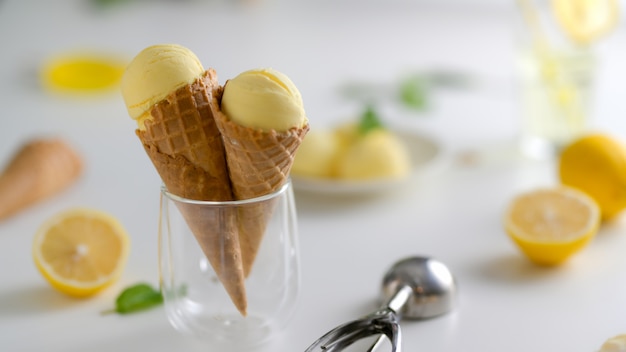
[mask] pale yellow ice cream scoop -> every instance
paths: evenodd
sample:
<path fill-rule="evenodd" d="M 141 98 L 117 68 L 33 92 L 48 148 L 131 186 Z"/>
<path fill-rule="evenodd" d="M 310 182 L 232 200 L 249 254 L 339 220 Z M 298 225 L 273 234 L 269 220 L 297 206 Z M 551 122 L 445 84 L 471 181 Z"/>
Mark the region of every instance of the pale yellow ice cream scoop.
<path fill-rule="evenodd" d="M 304 127 L 308 122 L 306 117 L 300 92 L 291 80 L 285 75 L 271 68 L 265 68 L 246 71 L 226 82 L 221 102 L 221 109 L 230 120 L 243 126 L 267 131 L 272 130 L 285 131 L 293 127 Z"/>
<path fill-rule="evenodd" d="M 171 44 L 161 44 L 148 47 L 141 51 L 128 65 L 122 77 L 121 90 L 129 115 L 136 120 L 140 129 L 144 130 L 144 120 L 151 118 L 150 111 L 153 106 L 175 90 L 185 85 L 189 84 L 202 75 L 205 71 L 200 61 L 194 53 L 181 45 Z"/>
<path fill-rule="evenodd" d="M 411 165 L 410 154 L 402 142 L 396 135 L 389 131 L 384 129 L 375 129 L 362 136 L 360 136 L 349 145 L 347 147 L 340 159 L 337 168 L 337 175 L 340 179 L 355 180 L 398 179 L 404 178 L 409 174 Z"/>

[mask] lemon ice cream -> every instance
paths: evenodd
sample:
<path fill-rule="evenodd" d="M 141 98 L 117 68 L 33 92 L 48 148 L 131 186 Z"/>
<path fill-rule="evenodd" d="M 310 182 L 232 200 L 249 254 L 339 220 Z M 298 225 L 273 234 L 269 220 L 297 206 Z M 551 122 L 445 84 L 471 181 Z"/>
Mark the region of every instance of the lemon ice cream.
<path fill-rule="evenodd" d="M 229 174 L 234 196 L 238 200 L 255 198 L 275 192 L 288 181 L 295 155 L 309 129 L 300 93 L 291 80 L 283 74 L 272 69 L 253 69 L 245 72 L 226 82 L 223 89 L 214 90 L 211 108 L 224 142 Z M 257 203 L 238 211 L 240 242 L 245 276 L 250 274 L 268 222 L 274 209 L 271 204 Z"/>
<path fill-rule="evenodd" d="M 225 83 L 221 104 L 221 109 L 230 120 L 242 126 L 267 131 L 271 130 L 284 131 L 294 127 L 303 128 L 308 122 L 306 117 L 300 92 L 291 80 L 285 75 L 271 68 L 247 70 Z"/>
<path fill-rule="evenodd" d="M 169 94 L 179 88 L 192 83 L 205 72 L 202 64 L 194 53 L 185 47 L 174 44 L 160 44 L 148 47 L 141 51 L 129 64 L 122 78 L 121 87 L 122 93 L 129 115 L 137 121 L 140 130 L 145 130 L 144 121 L 151 118 L 150 111 L 155 104 L 162 100 Z"/>
<path fill-rule="evenodd" d="M 219 85 L 216 72 L 210 68 L 205 70 L 196 55 L 180 45 L 161 44 L 149 47 L 140 52 L 128 66 L 122 80 L 122 94 L 130 116 L 139 123 L 136 132 L 169 192 L 181 197 L 197 200 L 226 201 L 238 199 L 249 199 L 274 192 L 287 181 L 295 152 L 309 129 L 299 91 L 286 76 L 274 70 L 266 69 L 248 71 L 227 82 L 225 88 Z M 181 212 L 203 251 L 234 304 L 244 317 L 247 313 L 247 298 L 244 279 L 250 275 L 272 208 L 260 205 L 241 210 L 231 209 L 218 217 L 209 216 L 193 207 L 181 207 Z"/>
<path fill-rule="evenodd" d="M 135 132 L 169 192 L 180 197 L 197 200 L 225 201 L 233 200 L 223 142 L 209 105 L 215 90 L 220 89 L 216 72 L 212 69 L 204 70 L 196 55 L 186 48 L 178 45 L 162 44 L 145 48 L 131 61 L 122 79 L 122 93 L 130 115 L 139 123 Z M 222 285 L 243 317 L 247 314 L 247 294 L 245 289 L 244 274 L 236 222 L 236 213 L 227 210 L 220 218 L 208 216 L 196 206 L 180 206 L 180 211 Z"/>
<path fill-rule="evenodd" d="M 311 132 L 302 144 L 296 156 L 292 171 L 299 176 L 315 178 L 357 181 L 391 179 L 400 179 L 409 175 L 411 167 L 411 156 L 404 142 L 393 132 L 384 128 L 376 128 L 365 133 L 360 133 L 358 124 L 350 123 L 336 127 L 330 131 L 318 130 Z"/>
<path fill-rule="evenodd" d="M 386 179 L 398 179 L 407 176 L 410 170 L 410 158 L 408 152 L 400 140 L 392 133 L 384 129 L 376 129 L 359 138 L 345 150 L 337 169 L 337 176 L 342 179 L 359 180 Z"/>
<path fill-rule="evenodd" d="M 339 158 L 341 145 L 340 140 L 334 131 L 324 130 L 316 130 L 308 133 L 307 138 L 304 139 L 294 159 L 292 170 L 293 174 L 307 177 L 322 178 L 330 178 L 334 176 L 337 162 Z"/>

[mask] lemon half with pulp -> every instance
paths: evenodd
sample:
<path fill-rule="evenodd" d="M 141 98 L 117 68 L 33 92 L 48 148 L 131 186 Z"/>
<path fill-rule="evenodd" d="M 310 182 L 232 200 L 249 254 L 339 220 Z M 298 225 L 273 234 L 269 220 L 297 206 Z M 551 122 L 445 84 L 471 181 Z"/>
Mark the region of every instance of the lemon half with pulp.
<path fill-rule="evenodd" d="M 46 280 L 56 289 L 71 296 L 84 297 L 92 295 L 100 291 L 117 280 L 121 274 L 125 266 L 129 251 L 129 238 L 124 228 L 114 217 L 107 213 L 94 209 L 79 208 L 68 210 L 52 217 L 41 226 L 35 236 L 33 248 L 33 258 L 37 267 Z"/>
<path fill-rule="evenodd" d="M 125 69 L 126 62 L 110 55 L 90 53 L 68 53 L 50 59 L 44 63 L 41 73 L 41 77 L 44 87 L 52 91 L 61 92 L 86 93 L 95 93 L 114 89 L 120 84 L 122 75 Z"/>
<path fill-rule="evenodd" d="M 593 199 L 581 191 L 567 187 L 539 189 L 524 193 L 514 198 L 506 212 L 504 223 L 506 232 L 523 253 L 535 264 L 550 266 L 560 264 L 584 247 L 597 233 L 600 221 L 600 211 Z"/>

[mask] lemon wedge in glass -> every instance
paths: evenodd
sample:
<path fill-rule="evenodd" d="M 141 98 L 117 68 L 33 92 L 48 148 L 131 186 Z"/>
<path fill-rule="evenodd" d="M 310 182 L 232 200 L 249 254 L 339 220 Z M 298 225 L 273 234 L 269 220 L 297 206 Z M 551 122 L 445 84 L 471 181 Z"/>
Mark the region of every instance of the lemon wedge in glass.
<path fill-rule="evenodd" d="M 558 22 L 563 29 L 575 42 L 585 45 L 590 43 L 609 32 L 615 27 L 618 22 L 619 16 L 619 5 L 617 0 L 552 0 L 552 5 L 555 16 Z"/>

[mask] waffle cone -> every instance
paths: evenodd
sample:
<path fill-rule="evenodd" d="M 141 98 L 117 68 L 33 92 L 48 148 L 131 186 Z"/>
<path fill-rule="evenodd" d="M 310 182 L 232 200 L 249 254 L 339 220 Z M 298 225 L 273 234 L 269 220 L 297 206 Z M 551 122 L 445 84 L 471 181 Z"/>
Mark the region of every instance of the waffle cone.
<path fill-rule="evenodd" d="M 216 74 L 210 68 L 204 75 L 192 83 L 180 88 L 155 105 L 151 112 L 152 118 L 145 121 L 145 130 L 137 130 L 136 132 L 153 164 L 170 193 L 180 197 L 196 200 L 224 201 L 233 200 L 222 139 L 209 105 L 213 88 L 218 86 Z M 242 315 L 246 315 L 247 304 L 241 255 L 235 210 L 223 209 L 219 211 L 182 202 L 176 203 L 204 253 L 233 302 Z"/>
<path fill-rule="evenodd" d="M 211 108 L 224 142 L 229 173 L 234 196 L 239 200 L 249 199 L 269 194 L 276 191 L 287 182 L 296 152 L 309 128 L 308 124 L 301 128 L 292 128 L 284 132 L 266 131 L 245 127 L 231 121 L 220 109 L 220 105 L 223 87 L 216 87 L 212 95 Z M 264 234 L 268 220 L 271 217 L 275 202 L 263 202 L 238 209 L 239 238 L 242 256 L 244 273 L 246 277 L 250 274 Z"/>
<path fill-rule="evenodd" d="M 83 169 L 83 161 L 76 152 L 61 140 L 57 139 L 37 139 L 24 144 L 11 159 L 0 176 L 0 221 L 38 202 L 48 198 L 68 187 L 79 177 Z"/>

